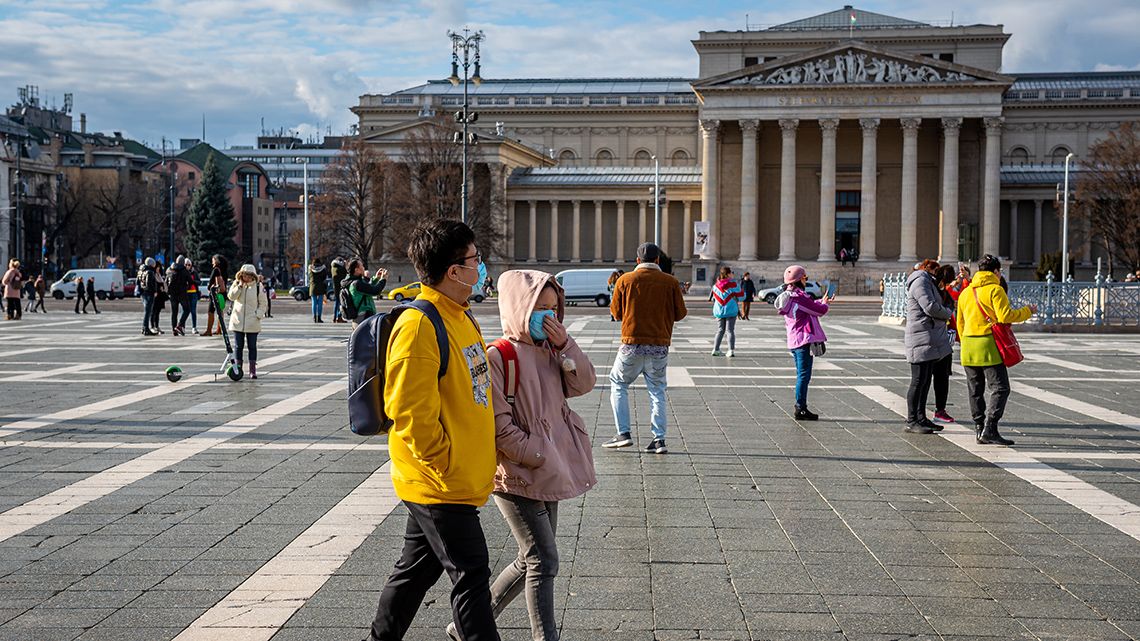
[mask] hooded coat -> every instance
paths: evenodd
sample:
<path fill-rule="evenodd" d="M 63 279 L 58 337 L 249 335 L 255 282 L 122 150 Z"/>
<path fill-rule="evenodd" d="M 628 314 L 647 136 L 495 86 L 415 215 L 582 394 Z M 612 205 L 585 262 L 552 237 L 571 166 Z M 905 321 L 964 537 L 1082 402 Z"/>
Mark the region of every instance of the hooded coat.
<path fill-rule="evenodd" d="M 774 305 L 780 315 L 785 317 L 788 350 L 793 350 L 811 343 L 826 342 L 827 338 L 818 319 L 829 311 L 827 302 L 813 300 L 805 291 L 796 287 L 788 287 L 776 297 Z"/>
<path fill-rule="evenodd" d="M 1025 322 L 1033 315 L 1029 307 L 1014 309 L 1005 290 L 1000 286 L 1000 278 L 995 272 L 979 271 L 972 278 L 969 285 L 960 292 L 957 317 L 957 329 L 962 341 L 961 361 L 963 366 L 985 367 L 998 365 L 1003 362 L 992 335 L 992 328 L 986 317 L 992 322 L 1009 324 Z"/>
<path fill-rule="evenodd" d="M 235 277 L 228 291 L 228 300 L 235 302 L 228 323 L 229 331 L 248 333 L 259 333 L 261 329 L 261 322 L 265 312 L 265 297 L 264 290 L 256 279 L 246 283 L 239 278 Z"/>
<path fill-rule="evenodd" d="M 744 293 L 739 284 L 731 278 L 725 278 L 717 281 L 712 291 L 714 301 L 713 312 L 713 318 L 736 318 L 739 313 L 739 305 L 738 301 L 743 299 Z"/>
<path fill-rule="evenodd" d="M 324 296 L 327 294 L 327 282 L 328 274 L 323 263 L 310 267 L 308 271 L 309 281 L 309 292 L 311 297 Z"/>
<path fill-rule="evenodd" d="M 946 325 L 954 311 L 944 305 L 933 276 L 926 271 L 916 270 L 906 280 L 907 296 L 907 315 L 904 338 L 906 358 L 909 363 L 920 363 L 939 360 L 951 354 L 953 349 L 950 336 Z"/>
<path fill-rule="evenodd" d="M 190 271 L 182 264 L 177 263 L 172 266 L 167 275 L 168 295 L 171 300 L 178 302 L 182 302 L 188 300 L 189 296 L 188 292 L 191 281 Z"/>
<path fill-rule="evenodd" d="M 556 317 L 560 322 L 564 317 L 565 297 L 563 289 L 549 273 L 532 270 L 512 270 L 501 274 L 499 281 L 499 305 L 504 337 L 512 343 L 518 359 L 518 385 L 513 408 L 506 399 L 504 359 L 497 349 L 488 349 L 492 378 L 492 398 L 495 414 L 498 465 L 495 477 L 495 490 L 542 501 L 558 501 L 578 496 L 596 485 L 590 437 L 582 418 L 570 408 L 567 399 L 590 393 L 596 382 L 595 368 L 571 336 L 559 351 L 546 341 L 536 345 L 529 332 L 530 317 L 542 289 L 550 282 L 558 296 Z M 574 361 L 575 371 L 566 371 L 561 364 L 565 358 Z"/>

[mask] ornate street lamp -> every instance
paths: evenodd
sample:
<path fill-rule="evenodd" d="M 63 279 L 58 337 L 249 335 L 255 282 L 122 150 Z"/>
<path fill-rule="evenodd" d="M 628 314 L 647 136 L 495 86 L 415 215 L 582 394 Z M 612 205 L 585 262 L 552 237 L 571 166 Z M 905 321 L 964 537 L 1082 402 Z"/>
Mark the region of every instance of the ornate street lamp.
<path fill-rule="evenodd" d="M 480 43 L 485 37 L 482 31 L 472 32 L 465 27 L 462 33 L 449 31 L 448 36 L 452 42 L 452 73 L 448 79 L 452 85 L 458 86 L 462 80 L 463 88 L 463 96 L 462 109 L 455 114 L 456 121 L 462 125 L 462 139 L 458 142 L 462 143 L 462 193 L 461 220 L 466 224 L 468 216 L 468 179 L 467 172 L 468 144 L 476 144 L 476 135 L 468 133 L 468 125 L 477 121 L 477 114 L 468 112 L 468 81 L 472 82 L 477 86 L 483 82 L 480 73 Z M 460 53 L 462 51 L 462 61 L 463 77 L 459 77 Z M 470 64 L 474 64 L 474 74 L 469 76 Z"/>

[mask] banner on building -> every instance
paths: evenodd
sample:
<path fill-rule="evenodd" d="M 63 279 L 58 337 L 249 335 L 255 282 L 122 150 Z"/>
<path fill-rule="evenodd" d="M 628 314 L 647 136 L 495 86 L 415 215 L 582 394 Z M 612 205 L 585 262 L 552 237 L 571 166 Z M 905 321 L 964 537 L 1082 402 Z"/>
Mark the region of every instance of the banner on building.
<path fill-rule="evenodd" d="M 695 256 L 702 256 L 707 254 L 710 232 L 710 221 L 694 221 L 694 233 L 693 237 L 694 241 L 693 252 Z"/>

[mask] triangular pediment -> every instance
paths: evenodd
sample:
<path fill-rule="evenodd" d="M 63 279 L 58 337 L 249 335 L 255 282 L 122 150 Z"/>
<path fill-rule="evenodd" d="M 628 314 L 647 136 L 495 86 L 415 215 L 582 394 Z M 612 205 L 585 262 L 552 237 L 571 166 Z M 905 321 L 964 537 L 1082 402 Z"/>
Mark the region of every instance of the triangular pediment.
<path fill-rule="evenodd" d="M 962 84 L 987 84 L 1010 85 L 1014 79 L 1008 76 L 981 69 L 882 48 L 859 41 L 849 41 L 782 58 L 698 81 L 693 84 L 695 90 L 720 89 L 748 87 L 809 87 L 878 85 L 901 86 Z"/>

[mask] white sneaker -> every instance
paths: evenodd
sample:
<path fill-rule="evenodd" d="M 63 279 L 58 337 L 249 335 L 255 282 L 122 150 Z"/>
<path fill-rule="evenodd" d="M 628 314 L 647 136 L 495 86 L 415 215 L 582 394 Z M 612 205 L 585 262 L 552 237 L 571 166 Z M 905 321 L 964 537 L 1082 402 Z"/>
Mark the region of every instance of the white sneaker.
<path fill-rule="evenodd" d="M 735 353 L 734 350 L 730 350 L 727 352 L 727 356 L 730 358 L 731 358 L 735 357 Z"/>

